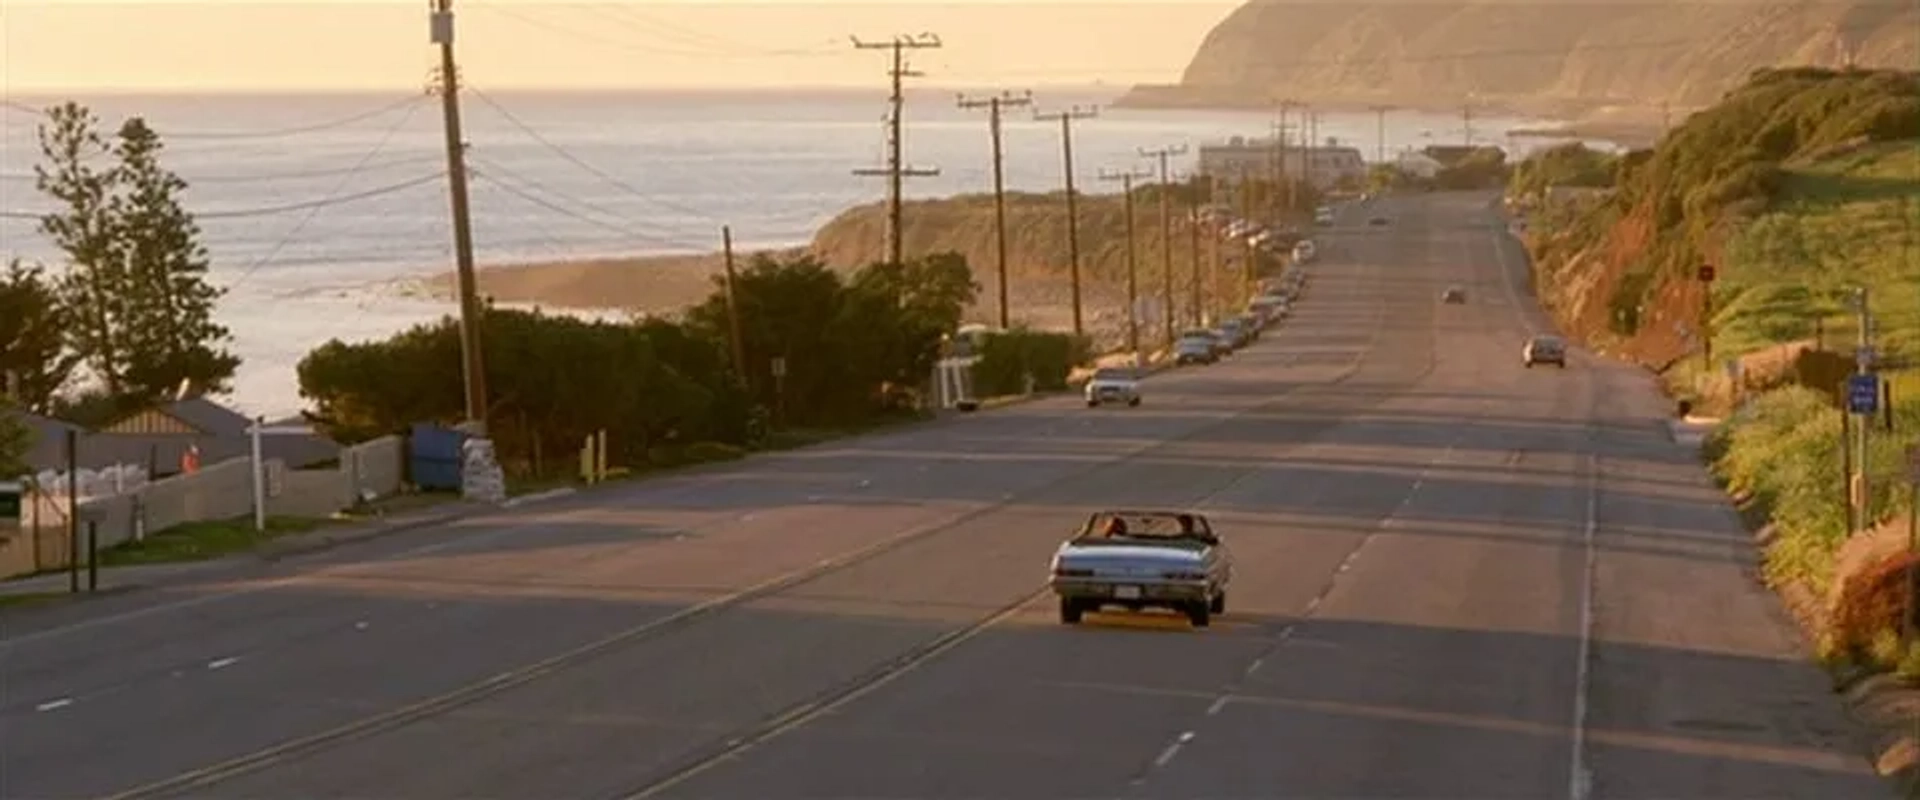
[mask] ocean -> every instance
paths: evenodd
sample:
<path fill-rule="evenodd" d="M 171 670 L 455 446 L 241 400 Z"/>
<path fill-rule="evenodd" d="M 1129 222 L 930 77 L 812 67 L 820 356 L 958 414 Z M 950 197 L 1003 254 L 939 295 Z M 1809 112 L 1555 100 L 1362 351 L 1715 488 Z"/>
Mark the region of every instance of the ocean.
<path fill-rule="evenodd" d="M 109 131 L 127 116 L 143 116 L 165 141 L 164 163 L 189 182 L 186 203 L 199 216 L 215 282 L 230 288 L 219 312 L 245 362 L 235 380 L 231 404 L 265 417 L 291 414 L 301 407 L 293 368 L 306 352 L 329 339 L 373 339 L 453 311 L 452 304 L 423 299 L 418 282 L 452 264 L 443 131 L 437 97 L 421 95 L 107 95 L 73 98 L 97 111 Z M 871 90 L 565 93 L 466 91 L 463 100 L 477 261 L 483 265 L 718 250 L 721 225 L 730 225 L 740 249 L 801 245 L 822 224 L 849 206 L 884 198 L 884 180 L 852 173 L 884 164 L 885 89 Z M 1197 146 L 1234 136 L 1269 136 L 1274 115 L 1245 112 L 1103 109 L 1099 117 L 1075 122 L 1076 177 L 1083 192 L 1114 191 L 1092 178 L 1103 168 L 1144 167 L 1138 148 L 1187 144 L 1176 169 L 1190 169 Z M 906 182 L 910 198 L 991 190 L 986 112 L 958 108 L 952 90 L 911 91 L 907 106 L 906 161 L 942 172 Z M 1004 126 L 1005 180 L 1010 190 L 1053 191 L 1062 183 L 1058 124 L 1032 121 L 1029 109 L 1008 109 Z M 0 210 L 36 215 L 52 207 L 33 187 L 36 114 L 0 106 Z M 1387 116 L 1386 150 L 1461 141 L 1464 133 L 1460 116 L 1401 111 Z M 61 260 L 30 219 L 0 218 L 0 250 L 57 269 Z M 1377 119 L 1372 113 L 1326 113 L 1320 133 L 1375 155 Z M 1036 91 L 1035 106 L 1044 111 L 1109 103 L 1119 88 Z M 1505 140 L 1509 128 L 1552 124 L 1544 119 L 1474 119 L 1475 139 L 1523 150 L 1526 142 Z M 8 103 L 36 109 L 67 99 L 10 95 Z"/>

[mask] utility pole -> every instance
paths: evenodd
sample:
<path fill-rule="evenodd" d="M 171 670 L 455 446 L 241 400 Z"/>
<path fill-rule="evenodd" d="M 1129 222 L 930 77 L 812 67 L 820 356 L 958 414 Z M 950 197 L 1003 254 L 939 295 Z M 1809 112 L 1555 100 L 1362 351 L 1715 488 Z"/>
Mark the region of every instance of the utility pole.
<path fill-rule="evenodd" d="M 1076 337 L 1084 335 L 1082 288 L 1079 254 L 1078 226 L 1072 127 L 1073 120 L 1098 117 L 1098 107 L 1074 106 L 1066 110 L 1049 114 L 1035 113 L 1036 122 L 1058 120 L 1061 126 L 1063 165 L 1067 210 L 1067 238 L 1070 273 L 1073 328 Z"/>
<path fill-rule="evenodd" d="M 1190 260 L 1190 301 L 1189 308 L 1193 327 L 1203 327 L 1203 304 L 1201 252 L 1202 207 L 1198 191 L 1190 196 L 1189 208 Z"/>
<path fill-rule="evenodd" d="M 922 77 L 924 73 L 909 69 L 906 60 L 906 51 L 916 49 L 939 48 L 942 44 L 938 36 L 929 32 L 911 36 L 901 35 L 884 42 L 865 42 L 854 36 L 852 40 L 856 49 L 885 49 L 891 52 L 889 113 L 887 120 L 887 165 L 883 168 L 866 168 L 853 170 L 856 176 L 883 176 L 888 179 L 887 236 L 886 252 L 890 263 L 903 263 L 903 179 L 909 177 L 932 177 L 940 174 L 940 169 L 908 167 L 903 160 L 903 113 L 904 101 L 903 80 L 908 77 Z"/>
<path fill-rule="evenodd" d="M 1473 112 L 1472 101 L 1470 98 L 1462 105 L 1463 132 L 1463 145 L 1467 148 L 1471 148 L 1473 141 Z"/>
<path fill-rule="evenodd" d="M 1205 325 L 1217 316 L 1224 292 L 1222 283 L 1225 279 L 1225 264 L 1221 238 L 1219 230 L 1210 230 L 1209 241 L 1211 302 L 1206 305 L 1209 311 L 1208 318 L 1201 323 Z M 1209 196 L 1217 203 L 1222 193 L 1222 180 L 1216 175 L 1210 177 Z"/>
<path fill-rule="evenodd" d="M 723 243 L 724 293 L 730 331 L 731 347 L 736 373 L 744 383 L 747 379 L 747 364 L 745 356 L 741 322 L 737 300 L 735 262 L 730 226 L 722 226 Z"/>
<path fill-rule="evenodd" d="M 1288 165 L 1286 164 L 1288 135 L 1287 110 L 1296 104 L 1290 100 L 1281 100 L 1276 107 L 1277 118 L 1273 133 L 1274 151 L 1273 185 L 1270 194 L 1271 217 L 1277 223 L 1283 218 L 1282 191 L 1287 184 Z M 1290 191 L 1287 202 L 1291 202 Z"/>
<path fill-rule="evenodd" d="M 1242 300 L 1253 295 L 1253 287 L 1257 277 L 1256 256 L 1256 248 L 1250 236 L 1243 236 L 1243 283 L 1241 295 Z M 1247 172 L 1243 167 L 1240 184 L 1240 201 L 1243 219 L 1252 213 L 1253 202 L 1253 185 Z M 1232 301 L 1226 301 L 1226 312 L 1233 312 Z"/>
<path fill-rule="evenodd" d="M 1159 200 L 1159 210 L 1161 230 L 1161 251 L 1163 264 L 1162 311 L 1163 330 L 1166 344 L 1171 345 L 1175 339 L 1173 281 L 1172 235 L 1170 205 L 1172 188 L 1169 158 L 1187 153 L 1186 145 L 1176 145 L 1156 149 L 1140 148 L 1138 153 L 1144 158 L 1152 158 L 1158 160 Z"/>
<path fill-rule="evenodd" d="M 957 99 L 958 108 L 967 109 L 985 107 L 989 109 L 989 120 L 995 205 L 995 226 L 997 263 L 999 328 L 1010 329 L 1009 286 L 1005 216 L 1002 141 L 1002 108 L 1030 106 L 1033 100 L 1030 92 L 1017 96 L 1007 92 L 983 99 L 970 99 L 961 94 Z"/>
<path fill-rule="evenodd" d="M 1137 252 L 1137 238 L 1135 232 L 1135 208 L 1133 186 L 1136 179 L 1151 176 L 1150 172 L 1134 170 L 1124 172 L 1103 170 L 1099 176 L 1101 180 L 1121 182 L 1123 191 L 1126 244 L 1127 290 L 1127 333 L 1129 350 L 1133 353 L 1136 367 L 1141 364 L 1138 316 Z"/>
<path fill-rule="evenodd" d="M 430 21 L 430 41 L 439 47 L 439 92 L 442 104 L 456 266 L 456 276 L 461 313 L 461 344 L 463 365 L 466 426 L 470 435 L 485 439 L 488 407 L 481 333 L 483 311 L 477 293 L 466 167 L 459 100 L 459 79 L 454 50 L 454 18 L 451 0 L 434 0 Z"/>
<path fill-rule="evenodd" d="M 1370 107 L 1377 115 L 1376 140 L 1376 163 L 1381 164 L 1386 164 L 1386 116 L 1389 111 L 1394 111 L 1395 107 L 1387 105 L 1375 105 Z"/>

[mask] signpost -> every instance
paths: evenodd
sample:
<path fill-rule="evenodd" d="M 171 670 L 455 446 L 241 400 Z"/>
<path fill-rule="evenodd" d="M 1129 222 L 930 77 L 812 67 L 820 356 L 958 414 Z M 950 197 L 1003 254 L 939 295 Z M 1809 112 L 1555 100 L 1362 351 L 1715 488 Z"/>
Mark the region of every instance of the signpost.
<path fill-rule="evenodd" d="M 1850 376 L 1847 382 L 1847 399 L 1849 412 L 1858 415 L 1871 415 L 1879 411 L 1880 389 L 1877 375 L 1867 373 Z"/>
<path fill-rule="evenodd" d="M 268 489 L 262 437 L 269 435 L 309 435 L 315 432 L 309 425 L 290 425 L 268 426 L 263 418 L 258 418 L 254 424 L 249 426 L 254 525 L 257 532 L 265 532 L 267 523 L 267 505 Z"/>

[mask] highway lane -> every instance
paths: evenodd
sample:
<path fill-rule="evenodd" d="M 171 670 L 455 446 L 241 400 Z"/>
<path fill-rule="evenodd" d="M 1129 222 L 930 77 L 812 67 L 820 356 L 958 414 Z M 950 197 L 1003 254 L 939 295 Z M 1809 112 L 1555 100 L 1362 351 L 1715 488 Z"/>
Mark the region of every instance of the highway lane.
<path fill-rule="evenodd" d="M 1198 432 L 1272 397 L 1215 392 L 1220 375 L 1261 373 L 1265 393 L 1330 381 L 1365 345 L 1364 336 L 1315 340 L 1302 335 L 1290 351 L 1245 353 L 1223 372 L 1175 374 L 1153 380 L 1145 408 L 1088 412 L 1067 398 L 754 461 L 692 477 L 643 483 L 545 508 L 469 522 L 293 563 L 237 569 L 172 597 L 119 600 L 105 616 L 55 615 L 57 624 L 12 615 L 0 647 L 6 681 L 0 711 L 9 746 L 0 749 L 0 790 L 24 797 L 84 796 L 122 789 L 353 723 L 498 676 L 616 635 L 652 636 L 654 624 L 777 578 L 822 569 L 821 562 L 935 533 L 949 543 L 965 533 L 939 527 L 984 513 L 1027 513 L 1003 504 L 1035 489 L 1100 496 L 1118 458 Z M 891 638 L 827 654 L 851 670 L 890 655 Z M 1358 290 L 1336 278 L 1314 288 L 1326 317 L 1349 313 L 1341 298 Z M 833 647 L 873 638 L 863 629 L 800 639 Z M 1056 539 L 1066 520 L 1050 511 L 1035 540 Z M 1220 465 L 1211 461 L 1176 471 L 1204 484 Z M 742 615 L 685 626 L 720 635 Z M 968 530 L 1006 527 L 977 516 Z M 805 674 L 795 674 L 791 685 L 813 690 Z M 925 555 L 930 542 L 893 560 Z M 265 793 L 308 795 L 295 786 Z M 1170 469 L 1140 472 L 1147 483 Z M 1340 323 L 1364 332 L 1363 320 Z"/>

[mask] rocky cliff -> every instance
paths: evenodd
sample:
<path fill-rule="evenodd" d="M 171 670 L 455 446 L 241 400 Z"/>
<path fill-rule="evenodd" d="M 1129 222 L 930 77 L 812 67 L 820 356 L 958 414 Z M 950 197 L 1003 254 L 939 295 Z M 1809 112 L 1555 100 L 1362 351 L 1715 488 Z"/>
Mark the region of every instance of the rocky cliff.
<path fill-rule="evenodd" d="M 1484 106 L 1564 118 L 1657 113 L 1662 102 L 1682 110 L 1711 104 L 1760 67 L 1790 65 L 1911 67 L 1920 62 L 1920 6 L 1909 0 L 1851 0 L 1641 3 L 1582 0 L 1412 0 L 1329 3 L 1318 0 L 1253 0 L 1230 14 L 1205 39 L 1177 86 L 1139 86 L 1120 101 L 1121 106 L 1267 107 L 1281 97 L 1329 105 L 1383 103 L 1416 108 L 1450 107 L 1471 97 Z"/>

